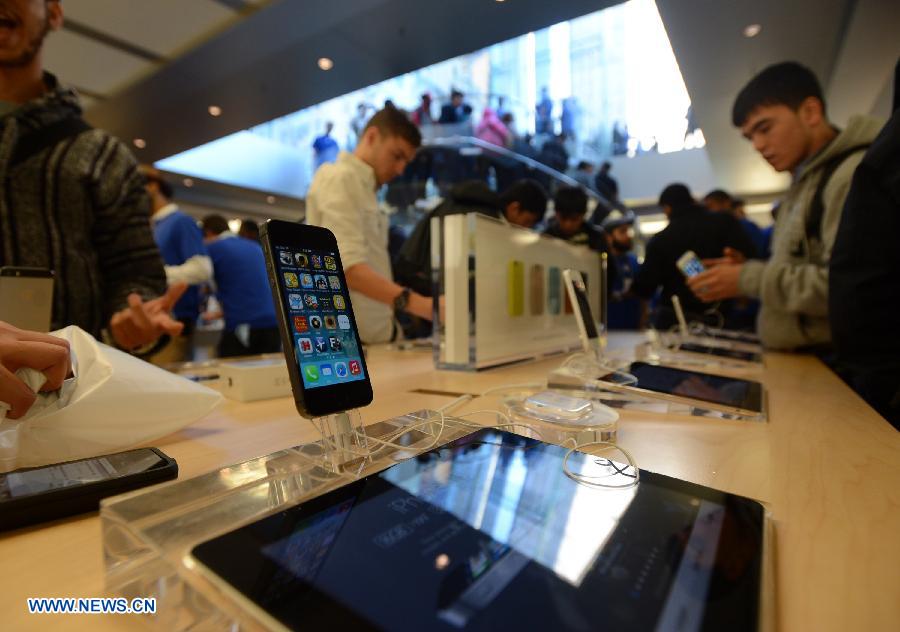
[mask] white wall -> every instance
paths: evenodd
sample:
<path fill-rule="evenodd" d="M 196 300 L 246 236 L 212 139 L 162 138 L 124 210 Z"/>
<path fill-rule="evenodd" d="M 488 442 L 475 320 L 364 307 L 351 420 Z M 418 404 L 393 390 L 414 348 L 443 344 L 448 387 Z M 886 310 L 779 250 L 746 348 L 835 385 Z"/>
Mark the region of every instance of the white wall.
<path fill-rule="evenodd" d="M 721 186 L 717 182 L 706 150 L 702 148 L 664 154 L 641 154 L 633 158 L 617 157 L 610 160 L 612 166 L 611 175 L 618 181 L 620 197 L 624 200 L 656 200 L 661 192 L 667 185 L 677 182 L 687 184 L 696 197 L 701 197 L 710 190 Z"/>

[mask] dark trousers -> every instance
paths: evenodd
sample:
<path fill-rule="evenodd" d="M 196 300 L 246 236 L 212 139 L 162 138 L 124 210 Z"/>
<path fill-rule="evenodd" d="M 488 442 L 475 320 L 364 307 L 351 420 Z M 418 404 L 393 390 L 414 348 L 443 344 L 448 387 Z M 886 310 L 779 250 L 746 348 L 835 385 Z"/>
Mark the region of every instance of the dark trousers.
<path fill-rule="evenodd" d="M 279 332 L 277 327 L 263 328 L 250 329 L 249 338 L 249 346 L 245 346 L 235 334 L 233 330 L 224 332 L 218 346 L 218 353 L 221 358 L 277 352 L 281 350 L 281 342 Z"/>

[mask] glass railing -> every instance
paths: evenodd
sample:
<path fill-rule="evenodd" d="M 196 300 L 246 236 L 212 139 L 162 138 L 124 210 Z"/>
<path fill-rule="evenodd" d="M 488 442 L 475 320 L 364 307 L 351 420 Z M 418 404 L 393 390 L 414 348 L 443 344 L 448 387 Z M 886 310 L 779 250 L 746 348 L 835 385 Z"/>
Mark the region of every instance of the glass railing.
<path fill-rule="evenodd" d="M 472 136 L 453 133 L 471 129 L 471 125 L 464 123 L 449 125 L 434 125 L 423 127 L 423 145 L 402 175 L 388 184 L 385 195 L 385 202 L 396 211 L 393 224 L 403 226 L 418 220 L 429 210 L 435 207 L 456 185 L 469 180 L 482 180 L 493 190 L 500 193 L 517 181 L 526 178 L 537 181 L 544 187 L 551 199 L 560 185 L 583 188 L 589 199 L 588 209 L 590 218 L 596 210 L 607 211 L 614 206 L 589 186 L 533 157 L 505 147 L 501 147 Z M 535 151 L 529 145 L 525 151 Z"/>

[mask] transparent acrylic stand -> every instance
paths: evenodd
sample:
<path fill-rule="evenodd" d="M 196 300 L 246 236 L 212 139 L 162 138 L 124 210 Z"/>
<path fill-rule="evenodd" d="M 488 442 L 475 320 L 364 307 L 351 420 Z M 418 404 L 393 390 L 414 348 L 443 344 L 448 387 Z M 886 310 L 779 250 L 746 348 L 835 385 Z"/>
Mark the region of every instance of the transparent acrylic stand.
<path fill-rule="evenodd" d="M 204 574 L 190 556 L 191 549 L 199 543 L 299 503 L 475 431 L 471 422 L 462 422 L 427 409 L 363 427 L 358 410 L 313 420 L 322 435 L 317 441 L 272 453 L 186 480 L 176 481 L 104 500 L 100 506 L 106 590 L 128 598 L 156 597 L 157 614 L 142 616 L 155 628 L 170 631 L 208 629 L 253 630 L 266 628 Z"/>
<path fill-rule="evenodd" d="M 711 354 L 687 352 L 676 348 L 682 343 L 693 343 L 730 350 L 751 352 L 758 353 L 758 350 L 720 342 L 710 341 L 694 336 L 683 337 L 680 333 L 662 333 L 650 329 L 647 333 L 648 340 L 635 346 L 634 356 L 639 360 L 699 370 L 707 369 L 712 370 L 723 369 L 730 370 L 759 371 L 764 368 L 764 363 L 760 361 L 735 359 Z"/>
<path fill-rule="evenodd" d="M 671 414 L 762 422 L 767 420 L 767 395 L 764 389 L 762 396 L 762 412 L 753 413 L 680 395 L 669 395 L 638 388 L 629 384 L 624 380 L 618 380 L 614 372 L 615 366 L 588 363 L 574 368 L 561 367 L 553 371 L 548 377 L 547 387 L 571 391 L 576 395 L 598 401 L 612 408 L 663 414 Z"/>
<path fill-rule="evenodd" d="M 735 350 L 761 354 L 763 350 L 762 346 L 757 342 L 747 342 L 731 336 L 739 336 L 738 332 L 731 332 L 721 329 L 712 328 L 702 323 L 688 323 L 678 295 L 673 295 L 671 299 L 678 326 L 667 332 L 662 332 L 652 329 L 647 332 L 648 339 L 653 349 L 660 353 L 671 352 L 676 354 L 675 359 L 687 355 L 686 362 L 690 362 L 692 354 L 681 352 L 673 352 L 673 348 L 682 343 L 693 343 L 715 348 Z M 722 360 L 719 364 L 727 366 L 731 361 L 740 366 L 742 361 Z M 761 366 L 761 362 L 744 362 L 742 366 L 752 365 Z"/>
<path fill-rule="evenodd" d="M 570 419 L 548 415 L 538 416 L 524 407 L 523 403 L 520 399 L 505 401 L 507 415 L 511 422 L 526 424 L 539 430 L 540 434 L 538 438 L 548 442 L 563 445 L 578 445 L 601 442 L 615 443 L 617 435 L 617 419 L 602 418 L 588 413 L 583 419 Z"/>

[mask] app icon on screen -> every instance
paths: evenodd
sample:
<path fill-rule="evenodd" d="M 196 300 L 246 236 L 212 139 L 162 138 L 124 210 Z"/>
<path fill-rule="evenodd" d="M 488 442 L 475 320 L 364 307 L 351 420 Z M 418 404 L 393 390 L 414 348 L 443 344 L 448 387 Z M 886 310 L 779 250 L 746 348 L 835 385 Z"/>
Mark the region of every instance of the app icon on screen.
<path fill-rule="evenodd" d="M 331 274 L 328 278 L 330 288 L 333 290 L 340 290 L 341 288 L 339 277 Z"/>
<path fill-rule="evenodd" d="M 315 268 L 320 269 L 323 267 L 322 262 L 322 257 L 319 255 L 311 255 L 311 259 L 312 265 Z"/>
<path fill-rule="evenodd" d="M 359 375 L 361 372 L 361 366 L 358 360 L 351 360 L 349 363 L 349 370 L 351 374 L 355 375 Z"/>
<path fill-rule="evenodd" d="M 332 315 L 326 315 L 324 318 L 324 323 L 326 328 L 331 329 L 336 329 L 337 325 L 336 318 Z"/>
<path fill-rule="evenodd" d="M 328 341 L 323 337 L 316 337 L 315 342 L 315 347 L 316 351 L 320 353 L 324 353 L 328 351 L 328 346 L 329 348 Z"/>
<path fill-rule="evenodd" d="M 332 310 L 332 302 L 330 296 L 319 296 L 318 298 L 320 309 L 325 310 Z"/>
<path fill-rule="evenodd" d="M 319 380 L 319 371 L 317 365 L 305 365 L 303 368 L 308 381 L 314 382 Z"/>
<path fill-rule="evenodd" d="M 303 299 L 302 294 L 296 293 L 289 293 L 288 297 L 289 299 L 289 306 L 291 310 L 304 310 Z"/>
<path fill-rule="evenodd" d="M 296 273 L 290 272 L 283 273 L 286 288 L 295 288 L 299 287 L 298 277 Z"/>
<path fill-rule="evenodd" d="M 303 333 L 308 331 L 309 329 L 308 321 L 306 316 L 294 316 L 293 321 L 295 330 L 299 333 Z"/>
<path fill-rule="evenodd" d="M 279 254 L 280 262 L 284 265 L 292 265 L 292 258 L 290 253 L 285 251 L 280 251 Z"/>
<path fill-rule="evenodd" d="M 307 289 L 312 289 L 314 285 L 313 279 L 312 275 L 303 272 L 300 276 L 300 283 L 302 288 Z"/>
<path fill-rule="evenodd" d="M 318 316 L 309 316 L 309 322 L 310 326 L 314 329 L 322 329 L 322 319 Z"/>
<path fill-rule="evenodd" d="M 343 350 L 343 346 L 342 342 L 339 337 L 333 336 L 329 336 L 329 343 L 331 351 L 336 352 L 340 352 Z"/>
<path fill-rule="evenodd" d="M 327 378 L 332 376 L 333 372 L 331 364 L 320 364 L 320 371 L 323 378 Z"/>
<path fill-rule="evenodd" d="M 324 256 L 324 264 L 326 269 L 332 271 L 336 271 L 337 269 L 335 258 L 330 256 Z"/>
<path fill-rule="evenodd" d="M 299 337 L 298 340 L 298 347 L 302 355 L 307 355 L 313 353 L 313 348 L 311 339 L 307 337 Z"/>
<path fill-rule="evenodd" d="M 308 309 L 318 309 L 318 300 L 315 294 L 304 294 L 304 301 Z"/>
<path fill-rule="evenodd" d="M 315 289 L 320 290 L 326 291 L 329 289 L 327 279 L 325 275 L 316 274 L 314 278 L 315 280 Z"/>
<path fill-rule="evenodd" d="M 349 316 L 344 314 L 339 314 L 337 317 L 339 328 L 342 329 L 349 330 L 351 327 Z"/>
<path fill-rule="evenodd" d="M 346 378 L 348 375 L 348 370 L 346 362 L 336 362 L 334 366 L 335 373 L 338 378 Z"/>
<path fill-rule="evenodd" d="M 307 255 L 303 253 L 295 253 L 294 257 L 295 263 L 298 267 L 309 267 L 309 264 Z"/>
<path fill-rule="evenodd" d="M 346 308 L 345 298 L 341 295 L 333 295 L 333 302 L 336 309 L 341 310 L 347 309 Z"/>

